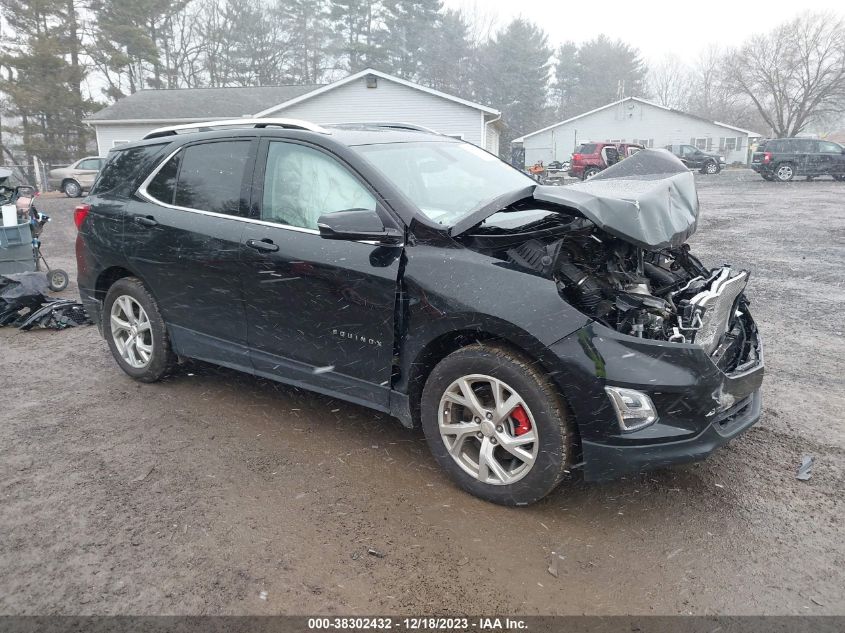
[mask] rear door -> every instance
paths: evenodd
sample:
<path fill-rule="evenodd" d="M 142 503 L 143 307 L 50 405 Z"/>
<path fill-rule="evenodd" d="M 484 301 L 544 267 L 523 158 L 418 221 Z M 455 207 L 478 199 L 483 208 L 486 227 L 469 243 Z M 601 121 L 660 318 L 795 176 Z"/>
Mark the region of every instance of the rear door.
<path fill-rule="evenodd" d="M 818 141 L 818 174 L 839 175 L 845 173 L 845 158 L 842 147 L 836 143 L 828 141 Z"/>
<path fill-rule="evenodd" d="M 378 210 L 385 223 L 395 224 L 373 190 L 347 165 L 321 148 L 293 141 L 264 140 L 261 148 L 253 199 L 255 216 L 242 235 L 242 251 L 245 264 L 243 282 L 249 343 L 253 364 L 258 373 L 357 401 L 387 408 L 393 356 L 394 320 L 398 276 L 403 249 L 361 242 L 325 240 L 318 235 L 317 218 L 323 214 L 357 208 Z"/>
<path fill-rule="evenodd" d="M 98 158 L 87 158 L 79 161 L 74 169 L 74 176 L 83 189 L 90 189 L 94 182 L 98 173 L 102 166 L 102 159 Z"/>
<path fill-rule="evenodd" d="M 139 199 L 128 205 L 124 228 L 124 238 L 129 264 L 143 279 L 157 299 L 177 351 L 186 356 L 243 369 L 251 369 L 246 343 L 246 323 L 240 283 L 240 243 L 248 208 L 248 199 L 257 142 L 256 138 L 229 138 L 186 145 L 173 154 L 140 186 Z"/>

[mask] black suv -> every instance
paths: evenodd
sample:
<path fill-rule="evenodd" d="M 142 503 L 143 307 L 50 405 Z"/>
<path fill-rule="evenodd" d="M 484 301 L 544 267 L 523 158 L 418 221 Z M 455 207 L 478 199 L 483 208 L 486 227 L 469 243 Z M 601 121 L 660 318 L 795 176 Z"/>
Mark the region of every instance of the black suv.
<path fill-rule="evenodd" d="M 668 145 L 664 148 L 672 153 L 677 157 L 690 169 L 697 169 L 703 174 L 718 174 L 725 165 L 725 157 L 716 153 L 704 151 L 692 145 L 686 144 L 675 144 Z"/>
<path fill-rule="evenodd" d="M 763 364 L 761 345 L 743 293 L 749 273 L 727 267 L 705 268 L 684 243 L 695 229 L 699 207 L 691 173 L 666 152 L 644 150 L 586 182 L 568 187 L 543 186 L 476 146 L 434 133 L 392 126 L 329 126 L 271 119 L 204 124 L 200 133 L 170 127 L 112 151 L 89 197 L 75 212 L 80 292 L 122 370 L 145 383 L 160 379 L 182 358 L 194 358 L 298 386 L 390 413 L 409 426 L 421 424 L 435 458 L 463 489 L 496 503 L 519 505 L 534 502 L 553 490 L 572 468 L 589 480 L 607 479 L 631 471 L 702 458 L 758 420 Z"/>
<path fill-rule="evenodd" d="M 785 182 L 790 181 L 797 176 L 805 176 L 808 180 L 818 176 L 827 175 L 838 181 L 845 181 L 845 149 L 835 142 L 802 138 L 782 138 L 769 140 L 760 144 L 752 157 L 751 167 L 766 180 Z"/>

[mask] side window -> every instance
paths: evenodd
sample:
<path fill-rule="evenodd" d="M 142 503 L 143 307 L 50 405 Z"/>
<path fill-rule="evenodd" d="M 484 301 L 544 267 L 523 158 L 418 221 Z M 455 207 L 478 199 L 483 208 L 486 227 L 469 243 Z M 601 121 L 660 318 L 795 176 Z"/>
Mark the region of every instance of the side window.
<path fill-rule="evenodd" d="M 261 219 L 300 228 L 317 229 L 317 219 L 324 214 L 353 209 L 376 210 L 376 199 L 348 170 L 337 161 L 317 150 L 293 143 L 270 142 L 264 181 Z"/>
<path fill-rule="evenodd" d="M 174 204 L 176 188 L 176 183 L 182 156 L 185 151 L 180 151 L 166 162 L 146 188 L 147 193 L 155 199 L 168 204 Z"/>
<path fill-rule="evenodd" d="M 819 150 L 821 153 L 840 154 L 842 153 L 842 147 L 835 143 L 826 141 L 819 141 Z"/>
<path fill-rule="evenodd" d="M 97 159 L 87 159 L 82 161 L 78 164 L 77 169 L 84 170 L 100 170 L 100 161 Z"/>
<path fill-rule="evenodd" d="M 188 146 L 182 153 L 174 200 L 175 205 L 188 208 L 238 216 L 246 205 L 241 202 L 241 192 L 245 168 L 249 160 L 251 141 L 221 141 Z"/>

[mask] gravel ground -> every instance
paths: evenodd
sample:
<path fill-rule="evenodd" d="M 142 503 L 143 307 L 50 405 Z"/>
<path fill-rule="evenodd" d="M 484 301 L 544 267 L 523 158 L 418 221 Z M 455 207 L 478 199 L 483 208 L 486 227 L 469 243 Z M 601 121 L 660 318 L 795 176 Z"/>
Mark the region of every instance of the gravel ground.
<path fill-rule="evenodd" d="M 191 366 L 155 386 L 136 383 L 120 372 L 95 328 L 24 333 L 0 329 L 0 382 L 3 386 L 0 448 L 0 614 L 288 614 L 459 613 L 586 614 L 845 614 L 845 546 L 842 539 L 843 509 L 845 332 L 845 184 L 827 181 L 768 184 L 748 170 L 733 170 L 714 177 L 697 176 L 703 213 L 693 246 L 707 264 L 729 261 L 752 271 L 749 294 L 766 343 L 765 411 L 761 423 L 701 464 L 646 473 L 608 484 L 568 483 L 542 503 L 521 510 L 496 507 L 459 492 L 436 467 L 419 432 L 408 432 L 393 419 L 356 406 L 211 366 Z M 72 200 L 45 197 L 41 205 L 54 219 L 43 234 L 47 259 L 74 274 Z M 812 478 L 804 483 L 793 477 L 803 454 L 817 459 Z M 547 572 L 551 551 L 562 553 L 558 578 Z M 76 295 L 74 282 L 62 296 Z"/>

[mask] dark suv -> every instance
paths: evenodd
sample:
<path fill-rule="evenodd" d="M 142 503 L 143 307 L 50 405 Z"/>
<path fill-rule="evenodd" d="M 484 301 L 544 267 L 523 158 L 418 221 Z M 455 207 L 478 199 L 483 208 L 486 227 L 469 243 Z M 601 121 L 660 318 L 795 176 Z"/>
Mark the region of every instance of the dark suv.
<path fill-rule="evenodd" d="M 690 169 L 697 169 L 703 174 L 718 174 L 725 165 L 725 157 L 716 153 L 702 150 L 693 145 L 685 144 L 675 144 L 664 147 L 681 160 Z"/>
<path fill-rule="evenodd" d="M 572 468 L 589 480 L 607 479 L 631 471 L 702 458 L 753 424 L 761 414 L 762 348 L 743 293 L 749 274 L 726 266 L 705 268 L 684 243 L 696 228 L 698 205 L 692 176 L 682 164 L 664 152 L 645 150 L 588 181 L 568 187 L 542 186 L 476 146 L 430 132 L 375 126 L 316 126 L 301 122 L 267 119 L 203 124 L 199 134 L 170 127 L 112 151 L 88 199 L 75 210 L 79 285 L 83 300 L 122 370 L 139 381 L 154 382 L 173 369 L 178 358 L 194 358 L 312 390 L 392 414 L 408 426 L 421 425 L 436 459 L 461 487 L 487 500 L 516 506 L 536 501 L 554 489 Z"/>
<path fill-rule="evenodd" d="M 839 182 L 845 180 L 845 149 L 839 144 L 829 141 L 801 138 L 783 138 L 768 140 L 761 144 L 753 155 L 751 167 L 766 180 L 785 182 L 790 181 L 797 176 L 804 176 L 810 179 L 817 176 L 828 175 Z"/>

